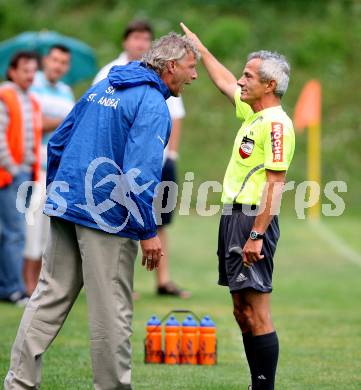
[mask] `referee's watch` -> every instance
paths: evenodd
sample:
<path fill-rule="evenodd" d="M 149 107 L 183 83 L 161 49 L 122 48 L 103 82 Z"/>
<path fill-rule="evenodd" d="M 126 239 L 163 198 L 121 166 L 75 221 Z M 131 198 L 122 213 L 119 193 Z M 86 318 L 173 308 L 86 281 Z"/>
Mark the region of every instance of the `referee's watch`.
<path fill-rule="evenodd" d="M 263 234 L 259 233 L 256 231 L 251 231 L 250 234 L 250 239 L 253 240 L 257 240 L 262 239 L 266 236 Z"/>

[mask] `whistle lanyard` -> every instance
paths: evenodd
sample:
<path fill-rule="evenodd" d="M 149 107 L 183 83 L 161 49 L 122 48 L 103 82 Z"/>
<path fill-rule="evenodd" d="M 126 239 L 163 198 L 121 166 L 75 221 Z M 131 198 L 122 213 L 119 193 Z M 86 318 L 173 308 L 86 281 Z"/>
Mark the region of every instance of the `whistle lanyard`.
<path fill-rule="evenodd" d="M 256 118 L 244 129 L 243 134 L 246 134 L 244 135 L 249 136 L 249 132 L 252 127 L 254 127 L 254 126 L 258 121 L 262 121 L 264 117 L 260 116 Z"/>

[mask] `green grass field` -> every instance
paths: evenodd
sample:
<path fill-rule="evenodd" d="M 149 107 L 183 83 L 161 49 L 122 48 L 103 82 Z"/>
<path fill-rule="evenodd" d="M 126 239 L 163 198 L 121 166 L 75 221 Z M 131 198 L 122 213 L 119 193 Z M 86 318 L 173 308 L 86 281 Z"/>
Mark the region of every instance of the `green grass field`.
<path fill-rule="evenodd" d="M 179 24 L 182 20 L 198 33 L 207 45 L 238 77 L 248 52 L 263 49 L 280 51 L 288 56 L 293 67 L 290 86 L 282 105 L 291 116 L 300 90 L 308 79 L 318 78 L 323 86 L 322 159 L 323 184 L 331 180 L 346 180 L 349 191 L 342 195 L 346 203 L 346 217 L 324 218 L 324 224 L 355 251 L 361 254 L 360 226 L 361 204 L 359 200 L 361 189 L 358 168 L 361 164 L 361 127 L 359 118 L 361 89 L 356 87 L 359 76 L 361 22 L 361 8 L 358 0 L 297 1 L 259 0 L 243 2 L 234 0 L 180 1 L 142 0 L 122 2 L 115 0 L 20 0 L 0 1 L 1 41 L 26 30 L 54 30 L 83 40 L 94 48 L 100 66 L 117 57 L 120 47 L 121 31 L 131 18 L 148 18 L 154 23 L 157 37 L 172 30 L 180 32 Z M 240 333 L 233 319 L 230 296 L 227 290 L 216 285 L 217 269 L 216 249 L 218 218 L 199 218 L 193 216 L 177 218 L 171 232 L 172 274 L 176 281 L 192 290 L 194 296 L 188 301 L 159 298 L 154 295 L 154 277 L 137 264 L 136 287 L 142 298 L 135 303 L 133 345 L 133 381 L 135 389 L 246 389 L 249 381 Z M 273 318 L 279 334 L 281 351 L 277 380 L 277 389 L 348 389 L 361 389 L 361 266 L 349 260 L 350 254 L 331 239 L 325 241 L 318 235 L 317 228 L 292 216 L 293 199 L 286 195 L 281 223 L 282 234 L 277 253 L 274 277 Z M 183 126 L 179 165 L 180 183 L 187 171 L 195 172 L 194 189 L 205 180 L 222 180 L 239 123 L 231 106 L 209 81 L 204 68 L 199 66 L 199 79 L 183 94 L 187 114 Z M 200 315 L 210 314 L 217 324 L 219 347 L 219 364 L 215 367 L 189 367 L 147 366 L 143 364 L 143 342 L 146 321 L 153 313 L 163 317 L 171 308 L 189 308 Z M 92 389 L 85 295 L 81 294 L 63 329 L 44 358 L 43 390 Z M 8 367 L 10 348 L 15 336 L 22 310 L 0 303 L 0 383 Z M 297 135 L 296 153 L 288 177 L 298 183 L 305 181 L 306 137 L 306 133 Z M 90 84 L 90 80 L 76 86 L 76 97 L 80 96 Z M 209 201 L 218 201 L 219 193 L 209 193 Z"/>
<path fill-rule="evenodd" d="M 170 298 L 157 298 L 154 294 L 153 275 L 148 273 L 137 264 L 136 277 L 136 289 L 141 293 L 141 299 L 135 303 L 133 347 L 133 383 L 135 389 L 246 389 L 249 382 L 246 361 L 243 351 L 240 333 L 233 319 L 229 293 L 227 289 L 216 285 L 217 265 L 215 256 L 218 218 L 189 217 L 178 217 L 171 231 L 173 238 L 171 247 L 173 276 L 176 281 L 192 290 L 194 296 L 186 302 Z M 361 359 L 361 286 L 360 281 L 361 267 L 349 261 L 328 242 L 321 240 L 307 222 L 288 217 L 281 219 L 281 239 L 278 250 L 274 275 L 273 316 L 279 335 L 281 352 L 277 380 L 277 389 L 361 389 L 360 363 Z M 210 314 L 217 324 L 219 348 L 219 364 L 214 367 L 165 366 L 145 365 L 143 361 L 143 344 L 145 321 L 154 313 L 161 317 L 173 308 L 188 308 L 200 315 Z M 85 296 L 81 294 L 63 329 L 44 358 L 42 389 L 92 389 L 90 364 Z M 7 369 L 10 349 L 21 315 L 21 309 L 2 304 L 0 310 L 0 379 L 4 377 Z M 346 244 L 351 244 L 356 251 L 361 252 L 361 243 L 358 239 L 359 220 L 341 217 L 333 220 L 326 218 L 324 223 L 332 228 L 335 233 L 344 232 Z"/>

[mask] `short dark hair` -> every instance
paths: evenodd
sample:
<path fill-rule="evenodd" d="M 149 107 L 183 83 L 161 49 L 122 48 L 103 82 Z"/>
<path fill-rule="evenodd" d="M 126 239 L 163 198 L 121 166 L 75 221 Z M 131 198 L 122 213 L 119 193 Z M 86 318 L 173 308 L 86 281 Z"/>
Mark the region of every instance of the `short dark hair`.
<path fill-rule="evenodd" d="M 54 50 L 59 50 L 65 53 L 71 54 L 71 50 L 66 46 L 62 44 L 53 44 L 49 49 L 47 54 L 49 54 Z"/>
<path fill-rule="evenodd" d="M 29 60 L 35 60 L 39 66 L 39 57 L 37 53 L 32 51 L 20 51 L 18 52 L 17 52 L 12 56 L 8 66 L 7 72 L 6 76 L 8 80 L 12 81 L 9 75 L 9 70 L 11 69 L 15 69 L 18 67 L 19 63 L 22 59 Z"/>
<path fill-rule="evenodd" d="M 126 27 L 123 33 L 123 40 L 126 40 L 129 35 L 134 32 L 149 32 L 153 41 L 154 37 L 154 33 L 153 29 L 151 25 L 148 21 L 144 20 L 132 20 Z"/>

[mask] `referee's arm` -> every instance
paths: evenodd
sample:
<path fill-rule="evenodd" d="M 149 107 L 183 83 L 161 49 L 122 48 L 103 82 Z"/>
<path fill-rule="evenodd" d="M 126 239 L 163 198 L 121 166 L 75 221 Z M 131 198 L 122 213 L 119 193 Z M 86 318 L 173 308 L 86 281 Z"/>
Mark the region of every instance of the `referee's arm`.
<path fill-rule="evenodd" d="M 202 61 L 211 79 L 216 86 L 222 93 L 226 95 L 233 105 L 235 105 L 234 97 L 235 91 L 239 87 L 237 84 L 237 80 L 235 76 L 210 53 L 200 40 L 197 35 L 192 32 L 182 23 L 180 23 L 183 30 L 187 37 L 193 41 L 199 51 L 201 55 Z"/>
<path fill-rule="evenodd" d="M 265 187 L 263 191 L 261 203 L 259 208 L 260 212 L 256 217 L 252 230 L 262 234 L 266 231 L 274 215 L 278 214 L 279 209 L 282 197 L 283 188 L 285 183 L 286 171 L 275 171 L 266 169 L 266 175 L 267 179 Z M 243 260 L 245 264 L 249 266 L 254 262 L 260 260 L 264 257 L 261 253 L 263 243 L 263 239 L 255 240 L 248 239 L 243 249 Z"/>

